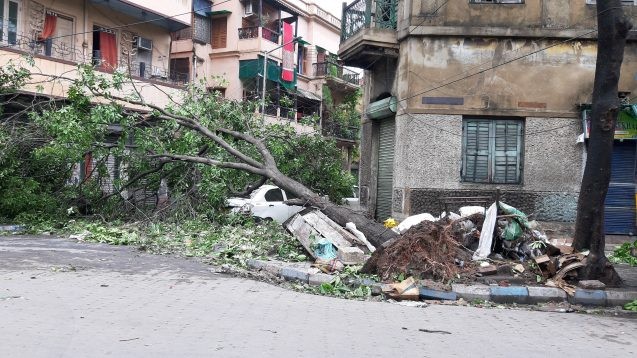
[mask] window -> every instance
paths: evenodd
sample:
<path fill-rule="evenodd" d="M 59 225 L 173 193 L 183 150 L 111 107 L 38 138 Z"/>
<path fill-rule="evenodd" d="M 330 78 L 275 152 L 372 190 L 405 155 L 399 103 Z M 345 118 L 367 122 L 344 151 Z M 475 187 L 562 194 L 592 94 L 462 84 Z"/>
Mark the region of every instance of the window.
<path fill-rule="evenodd" d="M 55 29 L 52 40 L 53 56 L 60 58 L 64 58 L 73 52 L 74 44 L 74 26 L 72 18 L 57 14 L 54 15 L 57 17 Z"/>
<path fill-rule="evenodd" d="M 0 42 L 2 43 L 17 44 L 18 24 L 18 11 L 19 3 L 14 0 L 0 0 Z"/>
<path fill-rule="evenodd" d="M 213 49 L 219 49 L 227 47 L 227 17 L 219 17 L 212 19 L 212 31 L 211 38 L 212 36 L 211 44 Z"/>
<path fill-rule="evenodd" d="M 210 43 L 211 37 L 210 39 L 211 33 L 211 22 L 209 17 L 199 15 L 195 14 L 194 16 L 193 33 L 192 40 L 202 43 Z"/>
<path fill-rule="evenodd" d="M 264 197 L 267 202 L 280 202 L 284 200 L 283 195 L 281 189 L 275 188 L 277 189 L 271 189 L 266 192 L 264 196 Z"/>
<path fill-rule="evenodd" d="M 189 81 L 190 67 L 190 62 L 189 58 L 174 58 L 170 60 L 170 77 L 173 81 L 182 83 L 186 83 Z"/>
<path fill-rule="evenodd" d="M 513 184 L 520 183 L 521 179 L 523 140 L 523 120 L 517 119 L 501 119 L 497 120 L 468 118 L 463 120 L 463 153 L 462 180 L 466 182 L 489 183 L 504 183 Z"/>
<path fill-rule="evenodd" d="M 524 0 L 470 0 L 470 3 L 478 3 L 497 4 L 524 4 Z"/>
<path fill-rule="evenodd" d="M 118 63 L 117 44 L 116 36 L 114 30 L 109 29 L 97 26 L 95 26 L 93 33 L 93 57 L 95 64 L 99 65 L 103 69 L 112 69 L 116 68 Z"/>

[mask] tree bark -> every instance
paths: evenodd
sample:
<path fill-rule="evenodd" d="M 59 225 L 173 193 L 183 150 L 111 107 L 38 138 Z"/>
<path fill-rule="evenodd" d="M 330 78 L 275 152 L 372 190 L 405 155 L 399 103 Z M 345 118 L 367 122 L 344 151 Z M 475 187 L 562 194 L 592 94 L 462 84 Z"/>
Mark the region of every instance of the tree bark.
<path fill-rule="evenodd" d="M 309 205 L 316 207 L 321 210 L 324 214 L 341 226 L 345 226 L 349 222 L 354 223 L 358 229 L 363 233 L 371 244 L 378 248 L 387 241 L 397 236 L 397 234 L 383 225 L 345 206 L 335 204 L 324 198 L 318 195 L 302 184 L 286 176 L 277 170 L 269 169 L 267 175 L 276 185 L 285 190 L 293 193 L 300 198 L 306 200 Z"/>
<path fill-rule="evenodd" d="M 578 201 L 574 248 L 579 251 L 589 249 L 590 253 L 585 266 L 580 273 L 580 278 L 598 279 L 610 285 L 616 285 L 622 282 L 604 255 L 605 242 L 604 223 L 604 204 L 610 181 L 614 131 L 620 107 L 618 95 L 618 85 L 626 40 L 631 25 L 624 15 L 620 0 L 597 1 L 598 44 L 596 68 L 592 101 L 592 111 L 590 127 L 590 138 L 588 144 L 588 153 Z"/>

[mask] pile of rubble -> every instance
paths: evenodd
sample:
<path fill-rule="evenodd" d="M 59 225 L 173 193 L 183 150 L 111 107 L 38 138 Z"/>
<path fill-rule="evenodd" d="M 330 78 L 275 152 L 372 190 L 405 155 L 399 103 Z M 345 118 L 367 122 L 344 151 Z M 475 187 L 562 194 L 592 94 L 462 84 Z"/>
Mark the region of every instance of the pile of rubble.
<path fill-rule="evenodd" d="M 550 286 L 561 288 L 573 295 L 577 269 L 584 266 L 588 252 L 575 253 L 569 245 L 553 245 L 535 221 L 530 220 L 526 214 L 504 203 L 494 203 L 488 208 L 474 206 L 461 208 L 459 213 L 444 213 L 437 218 L 427 213 L 416 215 L 403 220 L 400 224 L 390 221 L 385 224 L 400 235 L 375 249 L 351 223 L 344 228 L 335 223 L 318 210 L 306 209 L 286 222 L 287 229 L 296 237 L 315 260 L 315 266 L 327 273 L 341 270 L 346 265 L 363 265 L 361 272 L 378 275 L 385 282 L 394 280 L 399 277 L 412 277 L 418 280 L 429 279 L 441 282 L 483 280 L 488 277 L 507 276 L 533 284 L 543 283 Z M 510 282 L 506 278 L 488 282 L 506 286 Z M 405 280 L 399 288 L 408 288 L 413 285 Z M 394 292 L 396 287 L 391 286 L 387 289 Z"/>

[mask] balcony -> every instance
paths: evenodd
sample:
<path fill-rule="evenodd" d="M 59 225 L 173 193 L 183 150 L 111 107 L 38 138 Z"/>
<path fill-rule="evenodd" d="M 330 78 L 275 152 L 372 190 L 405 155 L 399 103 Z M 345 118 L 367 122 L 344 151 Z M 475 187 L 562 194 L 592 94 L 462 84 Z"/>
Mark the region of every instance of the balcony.
<path fill-rule="evenodd" d="M 25 36 L 17 35 L 16 38 L 5 44 L 1 48 L 12 52 L 25 53 L 42 59 L 71 65 L 82 64 L 93 64 L 99 70 L 107 72 L 120 71 L 124 71 L 129 74 L 132 78 L 137 79 L 147 80 L 164 84 L 182 86 L 188 83 L 189 79 L 189 74 L 185 73 L 170 73 L 167 69 L 157 66 L 151 66 L 142 62 L 130 61 L 120 59 L 116 66 L 107 66 L 101 59 L 97 50 L 92 56 L 83 52 L 79 49 L 62 44 L 57 44 L 50 41 L 37 41 Z"/>
<path fill-rule="evenodd" d="M 328 77 L 338 79 L 347 83 L 354 85 L 358 87 L 360 84 L 360 74 L 348 69 L 344 67 L 333 63 L 327 62 L 322 62 L 318 63 L 313 63 L 314 77 Z"/>
<path fill-rule="evenodd" d="M 279 33 L 266 27 L 253 26 L 251 27 L 247 27 L 239 28 L 238 30 L 239 40 L 251 39 L 255 39 L 259 37 L 259 32 L 261 32 L 261 37 L 275 44 L 278 44 L 280 35 Z"/>
<path fill-rule="evenodd" d="M 333 137 L 338 141 L 351 142 L 355 142 L 359 139 L 360 127 L 356 126 L 348 126 L 328 120 L 323 122 L 322 127 L 322 132 L 324 136 L 329 137 Z"/>
<path fill-rule="evenodd" d="M 388 56 L 397 57 L 399 47 L 396 35 L 397 23 L 398 0 L 357 0 L 352 3 L 343 7 L 341 27 L 341 43 L 338 56 L 343 59 L 346 65 L 365 68 L 377 61 L 379 57 Z"/>

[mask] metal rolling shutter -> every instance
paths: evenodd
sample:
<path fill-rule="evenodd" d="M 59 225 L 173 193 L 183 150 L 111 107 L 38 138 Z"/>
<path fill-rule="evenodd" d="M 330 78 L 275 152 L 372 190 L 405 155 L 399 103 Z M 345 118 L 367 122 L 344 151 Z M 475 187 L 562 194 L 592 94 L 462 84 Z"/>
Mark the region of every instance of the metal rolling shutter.
<path fill-rule="evenodd" d="M 376 218 L 380 220 L 384 220 L 391 216 L 392 212 L 393 173 L 394 150 L 395 140 L 395 122 L 393 117 L 380 121 L 379 134 L 378 161 L 377 193 L 376 206 Z"/>
<path fill-rule="evenodd" d="M 624 142 L 615 142 L 613 149 L 611 180 L 605 203 L 605 230 L 606 234 L 615 234 L 632 235 L 637 233 L 635 229 L 636 224 L 635 213 L 635 175 L 636 143 L 631 141 Z"/>

